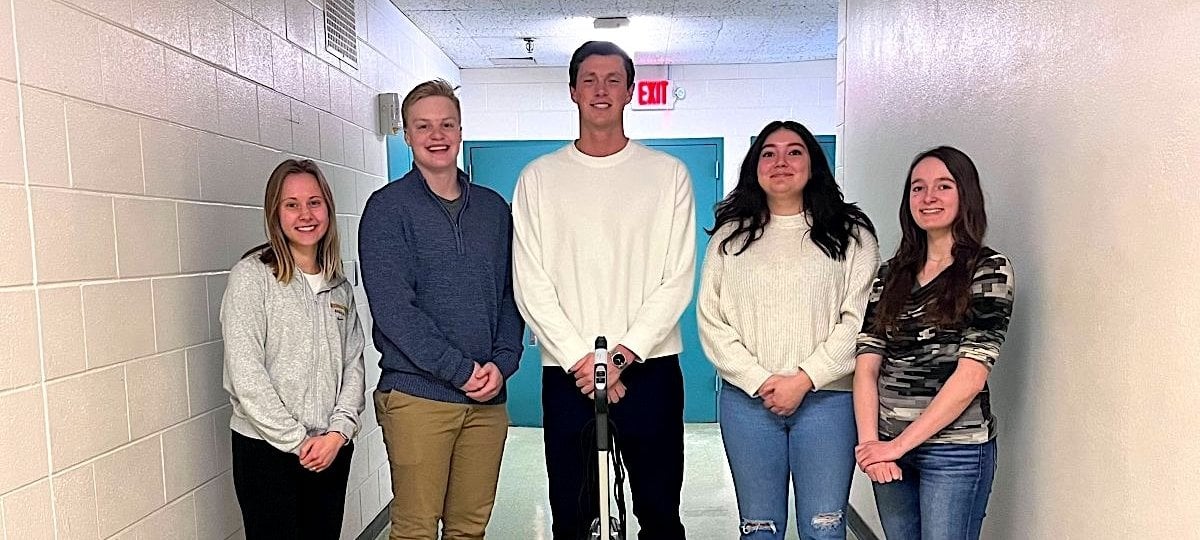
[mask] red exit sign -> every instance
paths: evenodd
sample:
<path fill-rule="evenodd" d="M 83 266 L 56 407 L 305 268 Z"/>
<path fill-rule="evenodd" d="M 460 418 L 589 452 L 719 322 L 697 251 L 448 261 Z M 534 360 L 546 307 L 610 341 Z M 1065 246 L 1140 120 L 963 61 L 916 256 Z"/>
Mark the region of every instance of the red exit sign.
<path fill-rule="evenodd" d="M 651 79 L 637 81 L 634 90 L 633 109 L 641 110 L 672 109 L 674 104 L 673 86 L 670 80 L 659 80 Z"/>

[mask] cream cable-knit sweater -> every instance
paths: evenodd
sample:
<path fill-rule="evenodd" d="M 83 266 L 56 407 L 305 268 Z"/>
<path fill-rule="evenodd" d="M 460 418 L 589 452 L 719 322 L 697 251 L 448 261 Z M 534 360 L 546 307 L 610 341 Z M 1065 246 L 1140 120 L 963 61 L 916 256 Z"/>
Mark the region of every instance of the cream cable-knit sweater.
<path fill-rule="evenodd" d="M 792 374 L 801 368 L 811 377 L 817 390 L 850 390 L 856 338 L 860 330 L 873 278 L 879 266 L 878 241 L 867 231 L 859 229 L 860 244 L 852 239 L 843 262 L 829 258 L 809 237 L 808 213 L 790 216 L 772 216 L 762 236 L 740 255 L 731 255 L 741 247 L 742 238 L 730 242 L 728 255 L 719 250 L 720 243 L 736 226 L 726 223 L 710 240 L 703 269 L 697 314 L 702 346 L 722 378 L 753 396 L 771 374 Z"/>

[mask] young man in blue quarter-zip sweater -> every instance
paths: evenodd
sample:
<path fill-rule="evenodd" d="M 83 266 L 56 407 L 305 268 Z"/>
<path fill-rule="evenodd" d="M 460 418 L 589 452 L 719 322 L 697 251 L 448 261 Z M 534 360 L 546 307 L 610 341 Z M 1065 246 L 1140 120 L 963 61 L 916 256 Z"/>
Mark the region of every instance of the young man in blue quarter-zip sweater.
<path fill-rule="evenodd" d="M 405 139 L 413 150 L 415 167 L 402 178 L 375 192 L 366 205 L 358 231 L 363 280 L 373 319 L 373 342 L 381 354 L 382 373 L 374 398 L 389 457 L 394 497 L 391 506 L 391 540 L 437 538 L 440 518 L 442 538 L 483 538 L 493 504 L 507 427 L 505 380 L 516 372 L 522 348 L 523 323 L 514 302 L 510 267 L 511 219 L 507 203 L 494 191 L 472 184 L 456 164 L 461 142 L 460 109 L 451 85 L 439 80 L 419 84 L 404 100 L 402 110 Z"/>

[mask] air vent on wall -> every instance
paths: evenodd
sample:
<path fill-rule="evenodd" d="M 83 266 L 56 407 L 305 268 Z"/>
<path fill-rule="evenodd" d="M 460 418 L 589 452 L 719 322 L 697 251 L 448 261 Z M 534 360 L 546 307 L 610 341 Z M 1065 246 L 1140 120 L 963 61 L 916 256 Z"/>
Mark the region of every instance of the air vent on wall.
<path fill-rule="evenodd" d="M 499 58 L 493 57 L 488 59 L 493 65 L 500 66 L 534 66 L 538 64 L 533 57 L 505 57 Z"/>
<path fill-rule="evenodd" d="M 325 0 L 325 20 L 326 50 L 340 59 L 352 65 L 357 65 L 356 7 L 356 0 Z"/>

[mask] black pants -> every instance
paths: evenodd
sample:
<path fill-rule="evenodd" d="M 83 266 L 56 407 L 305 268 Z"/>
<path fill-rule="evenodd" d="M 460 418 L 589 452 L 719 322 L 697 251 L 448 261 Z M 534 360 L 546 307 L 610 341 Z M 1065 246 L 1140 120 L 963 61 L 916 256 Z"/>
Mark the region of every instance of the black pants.
<path fill-rule="evenodd" d="M 302 467 L 296 455 L 278 450 L 266 442 L 232 432 L 232 472 L 236 494 L 241 509 L 247 540 L 337 540 L 340 535 L 348 478 L 353 451 L 353 443 L 342 448 L 329 468 L 319 473 L 310 472 Z"/>
<path fill-rule="evenodd" d="M 683 381 L 678 356 L 654 358 L 627 368 L 620 378 L 627 386 L 626 397 L 610 408 L 610 421 L 615 424 L 614 435 L 629 476 L 633 512 L 640 526 L 639 539 L 669 540 L 684 539 L 684 529 L 679 516 L 680 494 L 683 478 Z M 593 520 L 598 516 L 597 471 L 594 428 L 594 402 L 576 388 L 573 376 L 557 366 L 543 368 L 542 396 L 546 457 L 553 524 L 553 537 L 557 540 L 577 540 L 585 537 Z"/>

